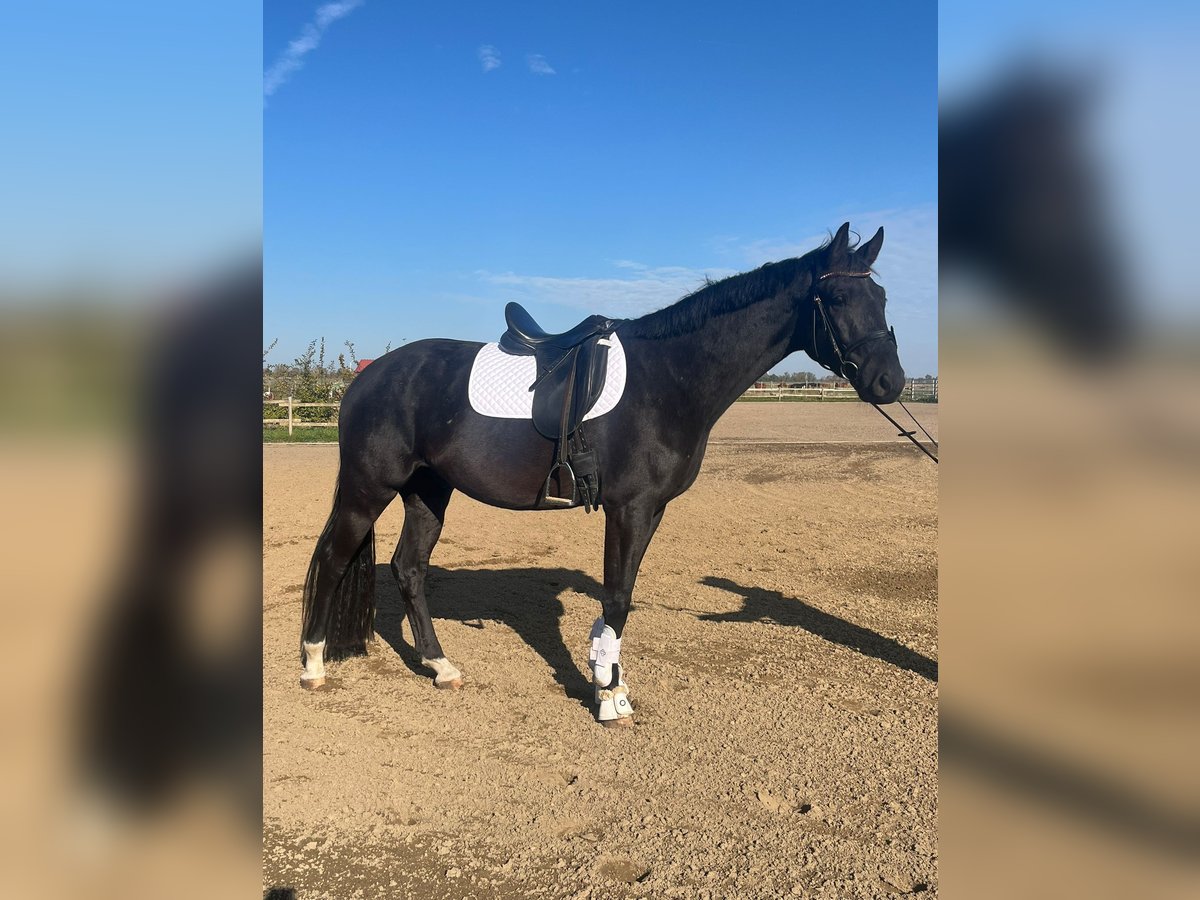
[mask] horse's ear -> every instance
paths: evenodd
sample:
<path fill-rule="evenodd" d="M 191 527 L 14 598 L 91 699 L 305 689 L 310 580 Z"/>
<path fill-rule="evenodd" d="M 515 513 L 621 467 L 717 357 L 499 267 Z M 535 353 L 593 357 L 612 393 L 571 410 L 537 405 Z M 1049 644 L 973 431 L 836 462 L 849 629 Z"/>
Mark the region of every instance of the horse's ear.
<path fill-rule="evenodd" d="M 860 260 L 864 266 L 868 268 L 873 265 L 878 256 L 882 246 L 884 235 L 884 230 L 881 226 L 873 237 L 859 248 L 857 252 Z"/>
<path fill-rule="evenodd" d="M 849 245 L 849 238 L 850 222 L 845 222 L 839 229 L 833 238 L 828 250 L 828 257 L 831 265 L 836 265 L 844 261 L 847 257 Z"/>

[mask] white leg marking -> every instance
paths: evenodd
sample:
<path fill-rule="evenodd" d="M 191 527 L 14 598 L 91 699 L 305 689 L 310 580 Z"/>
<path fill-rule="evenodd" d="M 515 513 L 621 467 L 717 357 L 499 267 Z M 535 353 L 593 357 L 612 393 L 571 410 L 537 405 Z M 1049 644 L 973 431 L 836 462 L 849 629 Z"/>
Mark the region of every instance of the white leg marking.
<path fill-rule="evenodd" d="M 319 686 L 324 683 L 325 675 L 323 657 L 326 641 L 316 643 L 303 642 L 304 658 L 304 669 L 301 676 L 301 682 L 311 687 Z"/>
<path fill-rule="evenodd" d="M 461 684 L 462 673 L 444 657 L 436 659 L 428 659 L 422 658 L 422 664 L 436 672 L 435 685 L 439 686 L 454 685 L 455 681 Z"/>
<path fill-rule="evenodd" d="M 594 697 L 598 707 L 598 720 L 604 723 L 632 717 L 634 711 L 628 697 L 628 689 L 623 672 L 619 668 L 621 638 L 617 638 L 614 630 L 604 623 L 603 617 L 599 617 L 594 624 L 591 633 L 590 663 L 594 688 Z M 617 685 L 611 685 L 614 666 L 618 666 L 619 675 Z"/>

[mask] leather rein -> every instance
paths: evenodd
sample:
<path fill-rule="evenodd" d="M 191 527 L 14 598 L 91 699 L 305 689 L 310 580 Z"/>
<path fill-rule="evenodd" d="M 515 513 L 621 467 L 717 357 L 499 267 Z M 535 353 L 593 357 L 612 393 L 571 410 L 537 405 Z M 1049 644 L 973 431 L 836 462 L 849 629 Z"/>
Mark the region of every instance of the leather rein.
<path fill-rule="evenodd" d="M 860 370 L 859 366 L 849 358 L 852 353 L 871 343 L 881 340 L 887 340 L 897 347 L 894 328 L 881 329 L 871 332 L 849 345 L 843 345 L 838 338 L 817 286 L 823 280 L 834 277 L 870 278 L 871 272 L 839 272 L 822 273 L 816 280 L 812 292 L 814 307 L 812 319 L 812 337 L 813 357 L 821 366 L 853 383 Z M 923 444 L 915 438 L 916 431 L 906 430 L 876 403 L 870 403 L 874 408 L 898 429 L 898 436 L 907 438 L 935 463 L 939 462 L 938 457 Z M 818 321 L 822 324 L 836 358 L 836 369 L 819 359 L 819 346 L 817 333 Z M 936 449 L 939 444 L 920 423 L 902 401 L 896 401 Z"/>

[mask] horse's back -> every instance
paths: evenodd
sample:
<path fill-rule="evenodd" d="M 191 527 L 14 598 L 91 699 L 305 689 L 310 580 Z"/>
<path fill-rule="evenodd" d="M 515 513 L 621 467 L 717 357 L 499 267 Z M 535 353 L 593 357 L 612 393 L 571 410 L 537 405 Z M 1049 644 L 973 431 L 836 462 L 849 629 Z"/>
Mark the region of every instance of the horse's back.
<path fill-rule="evenodd" d="M 392 351 L 369 364 L 351 384 L 342 401 L 339 416 L 339 441 L 343 463 L 350 457 L 361 456 L 372 448 L 388 447 L 393 456 L 418 451 L 417 440 L 428 424 L 442 422 L 467 401 L 467 386 L 471 364 L 480 347 L 481 343 L 444 339 L 428 339 L 414 342 Z"/>
<path fill-rule="evenodd" d="M 448 339 L 426 339 L 411 343 L 390 352 L 369 364 L 351 384 L 342 401 L 340 422 L 350 424 L 366 412 L 377 411 L 380 406 L 395 409 L 398 400 L 405 407 L 427 403 L 443 398 L 461 383 L 464 395 L 471 364 L 482 344 Z"/>

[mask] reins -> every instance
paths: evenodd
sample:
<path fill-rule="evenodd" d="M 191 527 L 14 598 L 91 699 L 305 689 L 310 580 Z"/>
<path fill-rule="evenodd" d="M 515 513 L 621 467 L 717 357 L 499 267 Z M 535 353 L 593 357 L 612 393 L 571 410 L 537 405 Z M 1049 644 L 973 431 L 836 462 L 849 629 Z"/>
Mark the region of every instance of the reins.
<path fill-rule="evenodd" d="M 836 370 L 820 361 L 817 337 L 817 320 L 819 315 L 837 360 L 836 374 L 850 380 L 859 373 L 859 366 L 847 357 L 853 352 L 869 343 L 879 340 L 889 340 L 896 346 L 894 328 L 882 329 L 871 332 L 847 347 L 842 347 L 824 305 L 822 298 L 814 283 L 813 293 L 814 309 L 812 325 L 812 342 L 814 358 L 826 369 Z M 877 404 L 870 403 L 875 409 L 897 428 L 899 436 L 907 438 L 936 464 L 940 463 L 938 457 L 923 444 L 915 438 L 916 431 L 907 430 Z M 938 449 L 938 443 L 917 419 L 903 402 L 898 399 L 898 403 L 934 447 Z M 831 277 L 842 277 L 865 278 L 871 276 L 869 272 L 827 272 L 816 279 L 817 283 Z"/>
<path fill-rule="evenodd" d="M 898 436 L 905 437 L 930 458 L 935 464 L 939 463 L 938 457 L 923 444 L 915 438 L 915 431 L 905 430 L 902 426 L 877 404 L 871 403 L 874 408 L 898 429 Z M 917 426 L 933 444 L 934 448 L 938 448 L 938 444 L 915 417 L 902 401 L 896 400 Z"/>

